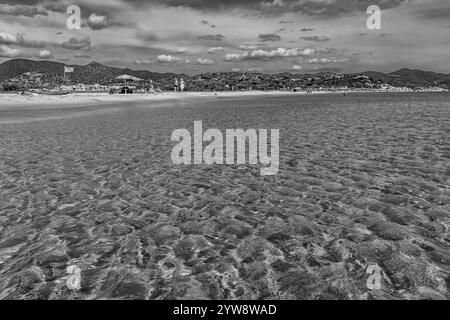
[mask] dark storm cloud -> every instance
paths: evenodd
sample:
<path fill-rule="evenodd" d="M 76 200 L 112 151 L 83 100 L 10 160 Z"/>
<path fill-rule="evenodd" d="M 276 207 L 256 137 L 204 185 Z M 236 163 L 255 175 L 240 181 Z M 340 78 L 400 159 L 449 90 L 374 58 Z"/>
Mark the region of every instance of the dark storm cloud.
<path fill-rule="evenodd" d="M 183 0 L 124 0 L 124 2 L 131 4 L 137 7 L 143 7 L 149 4 L 159 4 L 168 6 L 173 7 L 188 7 L 194 9 L 206 11 L 215 11 L 238 7 L 239 8 L 245 7 L 250 8 L 258 7 L 262 0 L 248 0 L 244 1 L 240 0 L 189 0 L 191 1 Z"/>
<path fill-rule="evenodd" d="M 326 42 L 330 41 L 330 39 L 326 37 L 322 36 L 303 36 L 305 37 L 301 37 L 300 40 L 308 41 L 313 42 Z"/>
<path fill-rule="evenodd" d="M 272 15 L 282 14 L 290 12 L 297 12 L 307 15 L 329 17 L 334 17 L 349 14 L 356 12 L 365 12 L 370 5 L 378 5 L 382 9 L 387 9 L 399 6 L 410 0 L 281 0 L 248 0 L 244 1 L 240 0 L 193 0 L 189 1 L 185 0 L 124 0 L 124 1 L 137 7 L 142 7 L 153 3 L 173 7 L 187 7 L 198 10 L 207 11 L 219 11 L 236 8 L 260 11 L 262 13 L 266 15 Z"/>
<path fill-rule="evenodd" d="M 146 42 L 156 42 L 160 40 L 160 37 L 157 35 L 151 32 L 140 32 L 138 35 L 140 39 Z"/>
<path fill-rule="evenodd" d="M 223 41 L 226 37 L 221 34 L 214 34 L 216 35 L 210 35 L 200 36 L 197 38 L 201 40 L 212 41 Z"/>
<path fill-rule="evenodd" d="M 91 57 L 91 55 L 83 54 L 84 53 L 79 53 L 74 56 L 74 57 L 78 59 L 90 59 Z"/>
<path fill-rule="evenodd" d="M 19 7 L 21 6 L 26 7 L 35 8 L 39 7 L 48 10 L 56 11 L 61 12 L 66 10 L 67 6 L 60 0 L 1 0 L 1 5 L 6 5 L 15 7 Z"/>
<path fill-rule="evenodd" d="M 55 44 L 55 46 L 63 48 L 69 50 L 78 50 L 85 49 L 90 50 L 92 47 L 92 42 L 91 42 L 89 37 L 82 38 L 78 39 L 78 38 L 73 37 L 69 39 L 58 44 Z"/>
<path fill-rule="evenodd" d="M 0 4 L 0 14 L 16 16 L 20 16 L 33 17 L 37 15 L 44 15 L 44 16 L 48 15 L 47 11 L 45 9 L 27 5 L 16 5 Z"/>
<path fill-rule="evenodd" d="M 280 41 L 282 37 L 276 34 L 261 34 L 258 36 L 258 40 L 261 42 L 271 42 Z"/>
<path fill-rule="evenodd" d="M 417 66 L 421 63 L 429 68 L 446 68 L 448 47 L 445 36 L 448 30 L 450 13 L 450 0 L 227 0 L 106 0 L 100 1 L 76 0 L 0 0 L 0 47 L 3 56 L 18 57 L 27 54 L 46 56 L 47 50 L 34 50 L 26 48 L 42 48 L 41 39 L 59 60 L 69 56 L 71 60 L 91 56 L 106 59 L 117 58 L 125 65 L 134 61 L 152 61 L 161 56 L 159 60 L 181 62 L 172 64 L 176 70 L 182 72 L 186 70 L 203 70 L 202 66 L 212 62 L 205 58 L 206 54 L 217 53 L 213 57 L 218 69 L 235 67 L 243 68 L 252 63 L 265 63 L 264 70 L 276 71 L 286 67 L 287 63 L 301 66 L 304 70 L 308 70 L 307 66 L 318 67 L 339 64 L 347 71 L 364 68 L 369 64 L 371 68 L 382 67 L 386 70 L 397 68 L 406 61 L 414 61 Z M 391 12 L 383 13 L 383 25 L 390 28 L 378 33 L 365 31 L 366 10 L 368 6 L 378 4 L 382 9 L 397 8 Z M 82 31 L 65 30 L 66 8 L 70 4 L 78 4 L 82 10 Z M 324 46 L 333 43 L 338 49 L 312 48 L 316 51 L 309 55 L 294 46 Z M 361 42 L 364 38 L 364 51 L 356 62 L 343 63 L 352 53 L 361 51 Z M 25 38 L 22 42 L 16 38 L 17 32 L 22 32 Z M 158 68 L 158 63 L 154 62 L 152 66 L 161 71 L 167 71 L 171 69 Z M 333 41 L 327 42 L 323 35 L 331 37 Z M 262 36 L 258 42 L 259 33 L 273 36 Z M 332 34 L 325 31 L 332 27 Z M 412 25 L 416 20 L 419 27 Z M 389 36 L 382 35 L 389 30 Z M 374 52 L 372 58 L 368 52 Z M 63 36 L 55 37 L 62 32 Z"/>
<path fill-rule="evenodd" d="M 365 12 L 370 5 L 378 5 L 383 10 L 397 7 L 409 1 L 407 0 L 333 0 L 329 1 L 323 0 L 306 0 L 295 3 L 291 6 L 291 10 L 312 16 L 334 17 L 351 14 L 357 12 Z"/>
<path fill-rule="evenodd" d="M 396 7 L 411 0 L 247 0 L 245 1 L 239 0 L 132 0 L 124 0 L 122 1 L 138 9 L 142 9 L 155 4 L 170 7 L 185 7 L 197 10 L 217 12 L 232 9 L 245 9 L 259 12 L 264 15 L 279 15 L 290 12 L 299 13 L 312 16 L 333 17 L 364 11 L 371 5 L 378 5 L 382 9 L 387 9 Z M 66 10 L 66 6 L 60 1 L 56 0 L 5 0 L 0 5 L 0 13 L 7 14 L 33 16 L 40 14 L 47 15 L 47 10 L 62 12 Z M 92 4 L 83 3 L 83 7 L 88 9 L 88 15 L 96 10 L 97 14 L 102 15 L 110 14 L 116 10 L 113 6 L 108 7 L 108 3 L 100 7 L 98 3 L 93 2 Z M 439 11 L 430 11 L 430 15 L 439 14 Z M 86 14 L 84 10 L 82 14 Z"/>
<path fill-rule="evenodd" d="M 206 26 L 209 26 L 211 28 L 216 28 L 216 25 L 212 24 L 208 21 L 203 19 L 204 20 L 199 21 L 199 24 Z"/>
<path fill-rule="evenodd" d="M 332 55 L 343 54 L 343 51 L 335 48 L 320 48 L 315 50 L 323 56 Z"/>
<path fill-rule="evenodd" d="M 36 5 L 42 2 L 42 0 L 2 0 L 1 2 L 2 4 L 11 5 L 32 5 L 30 6 Z"/>
<path fill-rule="evenodd" d="M 79 5 L 81 9 L 82 18 L 87 19 L 93 12 L 101 16 L 118 13 L 119 9 L 106 3 L 100 3 L 100 1 L 93 1 L 90 3 L 85 2 L 81 3 L 58 0 L 0 0 L 0 14 L 19 15 L 31 17 L 38 15 L 42 15 L 47 16 L 50 11 L 61 13 L 65 13 L 69 5 Z"/>
<path fill-rule="evenodd" d="M 434 7 L 424 8 L 417 12 L 416 15 L 422 18 L 431 19 L 431 20 L 440 19 L 445 19 L 449 20 L 450 16 L 450 3 L 447 3 L 442 6 L 436 7 Z"/>

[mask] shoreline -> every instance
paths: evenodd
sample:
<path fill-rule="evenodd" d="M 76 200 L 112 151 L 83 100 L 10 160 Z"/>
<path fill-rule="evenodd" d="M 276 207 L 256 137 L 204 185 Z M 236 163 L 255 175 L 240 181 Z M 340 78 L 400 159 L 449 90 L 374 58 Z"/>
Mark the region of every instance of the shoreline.
<path fill-rule="evenodd" d="M 77 117 L 92 114 L 108 113 L 123 110 L 127 108 L 127 104 L 149 103 L 148 107 L 159 107 L 172 101 L 179 102 L 223 99 L 260 97 L 264 96 L 268 97 L 330 95 L 344 95 L 344 91 L 316 91 L 310 92 L 302 91 L 298 92 L 284 91 L 237 91 L 229 92 L 168 92 L 152 94 L 112 95 L 108 93 L 73 93 L 66 95 L 54 96 L 56 95 L 30 95 L 8 94 L 0 94 L 0 125 L 26 123 L 30 122 L 61 119 Z M 422 93 L 420 92 L 386 92 L 350 90 L 345 92 L 348 95 L 352 94 L 413 93 Z"/>
<path fill-rule="evenodd" d="M 62 106 L 71 107 L 81 106 L 85 107 L 90 106 L 96 106 L 112 104 L 123 102 L 153 102 L 198 98 L 229 98 L 236 97 L 269 96 L 323 95 L 339 95 L 361 93 L 446 93 L 437 91 L 424 92 L 420 91 L 373 91 L 350 90 L 346 91 L 311 91 L 313 92 L 301 91 L 296 92 L 288 91 L 240 91 L 208 92 L 167 92 L 151 94 L 111 95 L 108 93 L 73 93 L 58 96 L 54 95 L 36 95 L 0 94 L 0 111 L 14 106 L 14 110 L 20 110 L 17 108 L 41 107 L 44 105 L 49 108 Z"/>
<path fill-rule="evenodd" d="M 235 97 L 238 98 L 268 96 L 280 96 L 307 95 L 307 92 L 293 92 L 271 91 L 262 92 L 258 91 L 238 92 L 169 92 L 150 94 L 114 95 L 107 93 L 73 93 L 66 95 L 34 95 L 0 94 L 0 125 L 27 123 L 38 121 L 53 120 L 77 117 L 92 114 L 108 113 L 123 110 L 127 107 L 127 104 L 144 103 L 149 102 L 148 107 L 158 107 L 165 103 L 172 102 L 181 102 L 197 100 L 231 98 Z"/>

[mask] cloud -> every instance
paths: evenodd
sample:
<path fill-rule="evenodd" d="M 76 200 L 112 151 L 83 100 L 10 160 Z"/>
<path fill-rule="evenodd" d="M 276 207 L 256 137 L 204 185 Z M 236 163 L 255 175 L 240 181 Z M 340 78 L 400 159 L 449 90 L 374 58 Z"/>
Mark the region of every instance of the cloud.
<path fill-rule="evenodd" d="M 226 37 L 224 35 L 220 34 L 216 34 L 214 35 L 209 35 L 199 36 L 198 39 L 210 41 L 223 41 Z"/>
<path fill-rule="evenodd" d="M 70 0 L 0 0 L 0 44 L 12 49 L 18 48 L 37 57 L 40 51 L 50 50 L 55 56 L 68 56 L 74 61 L 77 52 L 86 56 L 94 53 L 85 49 L 95 48 L 95 57 L 101 57 L 102 61 L 118 59 L 121 67 L 131 66 L 134 58 L 138 64 L 149 64 L 154 72 L 172 72 L 200 73 L 209 67 L 198 64 L 198 59 L 209 58 L 217 64 L 217 69 L 223 71 L 236 67 L 263 66 L 266 71 L 274 72 L 290 70 L 294 64 L 303 67 L 303 71 L 313 68 L 342 65 L 348 73 L 372 69 L 387 72 L 404 66 L 405 60 L 409 63 L 408 67 L 434 69 L 448 73 L 447 60 L 448 44 L 445 35 L 450 23 L 440 18 L 448 17 L 449 0 L 410 0 L 410 5 L 401 5 L 407 1 L 349 0 L 219 0 L 110 0 L 100 1 L 78 0 L 78 4 L 82 7 L 83 29 L 76 31 L 65 30 L 66 8 L 56 8 L 56 3 L 63 4 L 74 3 Z M 368 32 L 365 25 L 367 5 L 382 3 L 381 8 L 401 6 L 395 10 L 383 12 L 383 26 L 385 30 L 381 32 Z M 293 47 L 305 48 L 310 47 L 335 46 L 339 52 L 322 53 L 315 47 L 315 54 L 293 57 L 281 52 L 277 48 L 288 50 Z M 180 61 L 163 63 L 155 61 L 159 55 L 172 55 Z M 82 44 L 68 39 L 74 37 L 80 39 L 90 36 L 89 43 Z M 363 32 L 368 33 L 363 44 L 354 36 Z M 262 41 L 258 41 L 259 34 L 273 34 L 273 37 L 263 37 Z M 23 32 L 24 41 L 17 40 L 16 32 Z M 424 22 L 419 29 L 414 27 L 418 20 Z M 347 57 L 351 59 L 350 63 L 338 62 Z M 382 37 L 382 32 L 389 32 L 390 37 Z M 281 28 L 286 28 L 287 33 L 276 32 Z M 351 56 L 356 52 L 361 54 L 357 59 Z M 221 28 L 211 29 L 212 22 Z M 223 63 L 224 56 L 228 60 L 237 62 Z M 2 10 L 19 16 L 2 14 Z M 62 36 L 54 36 L 59 31 L 65 32 Z M 188 48 L 189 54 L 184 51 L 176 48 Z M 192 60 L 188 65 L 183 58 Z M 25 47 L 38 48 L 30 51 Z M 328 43 L 325 37 L 332 38 Z M 333 29 L 331 33 L 324 31 Z"/>
<path fill-rule="evenodd" d="M 409 1 L 407 0 L 288 0 L 280 1 L 276 0 L 273 2 L 263 2 L 261 6 L 261 11 L 267 15 L 279 15 L 291 12 L 292 13 L 299 13 L 304 15 L 326 17 L 331 18 L 349 15 L 358 12 L 365 12 L 370 5 L 378 5 L 383 10 L 397 7 Z"/>
<path fill-rule="evenodd" d="M 292 68 L 293 71 L 298 71 L 302 70 L 302 67 L 298 65 L 294 65 Z"/>
<path fill-rule="evenodd" d="M 50 51 L 46 50 L 43 50 L 39 52 L 39 56 L 37 56 L 41 59 L 53 59 L 54 57 L 52 53 Z"/>
<path fill-rule="evenodd" d="M 93 30 L 100 30 L 108 27 L 109 26 L 108 21 L 106 16 L 101 16 L 94 13 L 90 15 L 86 22 L 87 25 Z"/>
<path fill-rule="evenodd" d="M 416 16 L 427 19 L 434 20 L 438 20 L 443 19 L 447 20 L 450 16 L 450 6 L 449 2 L 446 0 L 444 1 L 440 1 L 438 5 L 437 5 L 432 2 L 424 4 L 418 8 L 417 12 L 415 14 Z"/>
<path fill-rule="evenodd" d="M 262 1 L 261 4 L 262 7 L 265 8 L 283 7 L 284 5 L 284 4 L 283 0 L 272 0 L 272 2 L 268 1 Z"/>
<path fill-rule="evenodd" d="M 80 59 L 90 59 L 91 57 L 90 55 L 82 53 L 78 53 L 73 57 Z"/>
<path fill-rule="evenodd" d="M 46 10 L 40 7 L 28 5 L 16 5 L 0 4 L 0 14 L 16 16 L 34 17 L 34 16 L 38 15 L 47 16 L 48 14 Z"/>
<path fill-rule="evenodd" d="M 240 0 L 195 0 L 191 1 L 181 0 L 150 0 L 154 5 L 154 3 L 170 7 L 178 7 L 189 8 L 202 11 L 211 11 L 215 12 L 237 8 L 259 8 L 261 0 L 248 0 L 244 1 Z M 123 0 L 126 2 L 134 5 L 138 7 L 145 7 L 149 1 L 147 0 Z"/>
<path fill-rule="evenodd" d="M 162 63 L 166 64 L 173 63 L 179 63 L 185 61 L 181 58 L 169 55 L 159 55 L 156 60 L 157 63 Z"/>
<path fill-rule="evenodd" d="M 153 62 L 155 61 L 147 60 L 136 60 L 135 59 L 134 64 L 139 65 L 147 65 L 155 63 Z"/>
<path fill-rule="evenodd" d="M 9 46 L 1 45 L 0 46 L 0 57 L 7 58 L 15 58 L 24 57 L 24 54 L 22 50 L 8 47 Z"/>
<path fill-rule="evenodd" d="M 337 63 L 344 63 L 349 62 L 349 59 L 347 58 L 313 58 L 308 60 L 308 63 L 313 64 L 320 64 Z"/>
<path fill-rule="evenodd" d="M 142 40 L 148 42 L 155 42 L 160 40 L 160 37 L 156 34 L 152 32 L 141 32 L 143 31 L 139 32 L 138 37 Z"/>
<path fill-rule="evenodd" d="M 168 7 L 190 8 L 201 11 L 210 12 L 220 12 L 233 10 L 237 9 L 255 12 L 265 16 L 275 15 L 280 16 L 289 13 L 293 14 L 298 13 L 310 16 L 333 17 L 348 15 L 358 12 L 365 12 L 370 5 L 378 5 L 382 10 L 397 7 L 409 1 L 407 0 L 248 0 L 244 1 L 240 0 L 195 0 L 191 1 L 181 0 L 151 0 L 152 4 L 156 3 Z M 123 0 L 127 3 L 137 7 L 146 7 L 149 0 Z"/>
<path fill-rule="evenodd" d="M 224 58 L 225 61 L 231 61 L 242 60 L 245 56 L 248 53 L 243 54 L 239 54 L 231 53 L 230 54 L 226 54 Z"/>
<path fill-rule="evenodd" d="M 302 5 L 298 7 L 299 11 L 309 15 L 329 16 L 330 17 L 346 15 L 357 12 L 365 12 L 369 6 L 373 5 L 377 5 L 383 10 L 394 8 L 408 2 L 408 0 L 340 0 L 326 1 L 307 1 Z"/>
<path fill-rule="evenodd" d="M 31 48 L 44 48 L 46 45 L 46 43 L 42 41 L 32 40 L 25 39 L 23 35 L 21 34 L 17 34 L 16 37 L 17 41 L 17 45 L 24 47 Z"/>
<path fill-rule="evenodd" d="M 82 38 L 78 39 L 78 38 L 73 37 L 68 40 L 64 41 L 63 42 L 59 44 L 54 44 L 58 47 L 61 47 L 68 50 L 79 50 L 84 49 L 91 50 L 92 48 L 92 44 L 89 37 Z"/>
<path fill-rule="evenodd" d="M 209 49 L 208 48 L 208 53 L 211 54 L 220 53 L 218 52 L 223 52 L 226 50 L 222 47 L 213 47 Z"/>
<path fill-rule="evenodd" d="M 199 23 L 203 25 L 208 26 L 211 28 L 215 29 L 216 27 L 213 23 L 212 25 L 209 21 L 202 19 L 204 20 L 199 21 Z"/>
<path fill-rule="evenodd" d="M 249 51 L 243 53 L 233 54 L 229 54 L 225 55 L 224 60 L 227 61 L 252 60 L 269 60 L 278 58 L 301 57 L 310 56 L 314 54 L 316 50 L 308 48 L 304 49 L 298 48 L 289 48 L 291 49 L 283 48 L 278 48 L 271 50 L 263 50 L 261 49 Z"/>
<path fill-rule="evenodd" d="M 259 46 L 257 45 L 243 45 L 239 46 L 239 49 L 244 50 L 255 50 L 259 48 Z"/>
<path fill-rule="evenodd" d="M 212 65 L 216 63 L 212 60 L 208 59 L 198 58 L 196 63 L 202 65 Z"/>
<path fill-rule="evenodd" d="M 282 37 L 276 34 L 261 34 L 258 36 L 258 40 L 261 42 L 271 42 L 280 41 Z"/>
<path fill-rule="evenodd" d="M 335 55 L 344 53 L 345 50 L 339 50 L 335 48 L 327 48 L 323 47 L 321 48 L 317 48 L 316 47 L 315 52 L 322 55 Z"/>
<path fill-rule="evenodd" d="M 16 34 L 16 36 L 3 32 L 0 32 L 0 44 L 11 45 L 15 45 L 28 48 L 43 48 L 46 46 L 45 42 L 41 41 L 33 40 L 26 40 L 22 34 Z"/>
<path fill-rule="evenodd" d="M 326 42 L 330 41 L 330 39 L 324 36 L 304 36 L 299 39 L 301 40 L 313 42 Z"/>
<path fill-rule="evenodd" d="M 0 32 L 0 44 L 16 44 L 17 42 L 17 40 L 15 36 L 9 34 L 4 32 Z"/>

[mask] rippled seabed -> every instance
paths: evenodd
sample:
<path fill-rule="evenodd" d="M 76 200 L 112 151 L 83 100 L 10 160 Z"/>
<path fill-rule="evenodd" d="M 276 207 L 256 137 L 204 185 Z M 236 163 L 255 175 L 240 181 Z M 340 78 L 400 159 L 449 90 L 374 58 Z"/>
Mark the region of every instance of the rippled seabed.
<path fill-rule="evenodd" d="M 272 97 L 171 103 L 174 107 L 152 109 L 141 105 L 127 105 L 120 111 L 64 119 L 0 125 L 0 299 L 360 299 L 448 299 L 450 283 L 450 95 L 434 94 Z M 236 166 L 173 166 L 170 160 L 172 130 L 193 127 L 194 120 L 203 120 L 203 128 L 251 128 L 280 129 L 280 173 L 273 177 L 261 177 L 258 167 Z M 82 268 L 81 291 L 68 290 L 66 268 L 72 265 Z M 376 264 L 383 270 L 382 290 L 369 290 L 367 267 Z"/>

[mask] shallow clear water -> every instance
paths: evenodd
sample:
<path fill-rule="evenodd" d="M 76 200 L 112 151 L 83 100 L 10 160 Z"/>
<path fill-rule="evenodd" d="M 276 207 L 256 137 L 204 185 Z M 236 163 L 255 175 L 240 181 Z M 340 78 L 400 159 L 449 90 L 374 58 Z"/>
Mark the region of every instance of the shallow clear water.
<path fill-rule="evenodd" d="M 150 108 L 145 105 L 124 105 L 107 112 L 66 113 L 72 118 L 0 125 L 0 298 L 5 299 L 146 299 L 331 299 L 450 298 L 450 103 L 448 94 L 357 94 L 345 96 L 338 95 L 217 99 L 200 101 L 170 102 L 160 108 Z M 171 163 L 171 133 L 178 128 L 192 129 L 195 120 L 202 120 L 204 128 L 280 129 L 280 172 L 277 176 L 261 177 L 258 166 L 176 166 Z M 81 269 L 81 290 L 73 291 L 66 287 L 67 267 L 73 265 Z M 382 273 L 381 290 L 369 290 L 367 266 L 377 265 Z M 14 121 L 28 115 L 13 112 Z"/>

